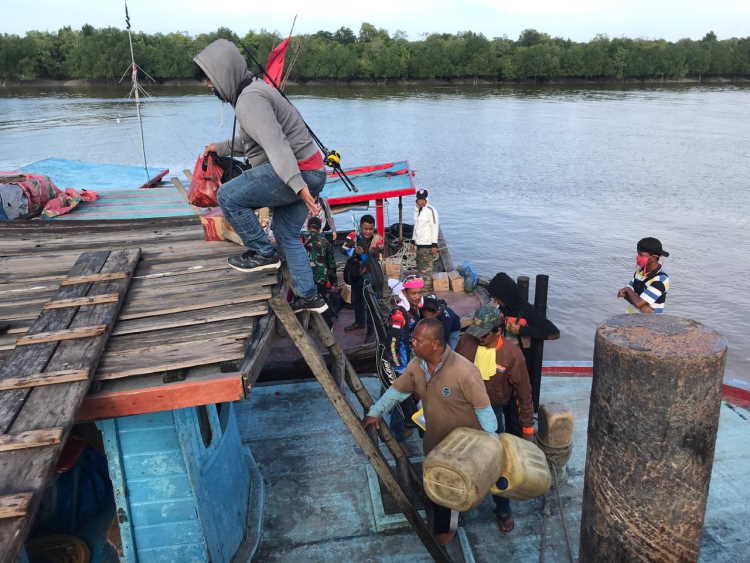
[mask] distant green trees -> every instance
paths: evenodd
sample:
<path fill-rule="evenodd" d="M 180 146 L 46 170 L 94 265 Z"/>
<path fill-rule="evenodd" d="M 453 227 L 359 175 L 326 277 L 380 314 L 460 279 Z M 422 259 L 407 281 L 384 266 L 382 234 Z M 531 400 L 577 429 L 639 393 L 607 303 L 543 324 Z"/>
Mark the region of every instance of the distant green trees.
<path fill-rule="evenodd" d="M 683 39 L 677 42 L 597 36 L 585 43 L 554 37 L 533 29 L 524 30 L 516 41 L 503 37 L 488 39 L 484 35 L 468 31 L 451 34 L 427 34 L 419 41 L 409 41 L 401 30 L 391 33 L 364 22 L 357 33 L 347 27 L 294 37 L 290 55 L 301 42 L 300 56 L 290 76 L 294 80 L 386 80 L 455 79 L 520 80 L 591 79 L 596 80 L 665 79 L 750 76 L 750 37 L 719 40 L 712 31 L 700 40 Z M 65 26 L 55 33 L 32 31 L 24 35 L 0 34 L 0 79 L 21 80 L 46 79 L 93 79 L 118 80 L 127 69 L 130 57 L 126 31 L 115 28 L 95 28 L 86 24 L 78 31 Z M 241 37 L 226 28 L 194 37 L 184 32 L 133 35 L 137 63 L 156 79 L 190 79 L 196 75 L 191 58 L 214 39 L 222 36 L 246 47 L 262 62 L 281 38 L 274 33 L 250 31 Z"/>

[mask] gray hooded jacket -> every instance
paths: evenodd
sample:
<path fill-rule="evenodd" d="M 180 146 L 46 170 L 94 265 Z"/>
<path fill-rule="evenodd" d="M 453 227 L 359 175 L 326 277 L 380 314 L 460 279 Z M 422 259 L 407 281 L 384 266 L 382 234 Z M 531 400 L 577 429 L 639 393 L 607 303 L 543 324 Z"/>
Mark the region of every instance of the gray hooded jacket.
<path fill-rule="evenodd" d="M 207 76 L 220 96 L 234 107 L 239 127 L 239 131 L 234 144 L 235 155 L 246 157 L 253 167 L 269 161 L 277 175 L 292 189 L 297 193 L 306 186 L 297 163 L 313 156 L 317 149 L 298 111 L 271 86 L 259 79 L 253 79 L 247 68 L 245 59 L 233 43 L 224 39 L 217 39 L 200 52 L 194 59 Z M 231 139 L 217 144 L 217 153 L 221 156 L 229 155 L 231 148 Z M 248 84 L 241 89 L 243 83 Z"/>

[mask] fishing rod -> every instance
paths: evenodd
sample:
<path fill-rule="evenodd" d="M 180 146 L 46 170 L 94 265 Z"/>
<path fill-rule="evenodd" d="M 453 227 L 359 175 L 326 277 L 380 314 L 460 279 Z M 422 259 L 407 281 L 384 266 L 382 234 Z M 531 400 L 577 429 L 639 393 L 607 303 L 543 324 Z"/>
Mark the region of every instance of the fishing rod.
<path fill-rule="evenodd" d="M 311 136 L 324 155 L 324 161 L 326 165 L 333 169 L 340 178 L 349 191 L 358 192 L 358 189 L 351 180 L 341 166 L 341 155 L 337 151 L 327 148 L 313 131 L 304 119 L 300 114 L 302 120 Z M 244 44 L 240 43 L 248 56 L 275 89 L 290 105 L 294 106 L 287 96 L 279 87 L 273 77 L 270 76 L 262 64 L 254 57 L 252 53 Z"/>

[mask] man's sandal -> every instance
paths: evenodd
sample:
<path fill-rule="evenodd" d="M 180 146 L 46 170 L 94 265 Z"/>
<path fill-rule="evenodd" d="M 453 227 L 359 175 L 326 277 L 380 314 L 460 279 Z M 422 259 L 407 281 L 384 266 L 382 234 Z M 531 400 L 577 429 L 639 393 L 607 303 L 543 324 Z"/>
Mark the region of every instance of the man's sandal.
<path fill-rule="evenodd" d="M 496 515 L 497 522 L 499 530 L 504 534 L 508 534 L 513 530 L 515 525 L 514 520 L 511 514 L 504 514 L 500 515 Z"/>

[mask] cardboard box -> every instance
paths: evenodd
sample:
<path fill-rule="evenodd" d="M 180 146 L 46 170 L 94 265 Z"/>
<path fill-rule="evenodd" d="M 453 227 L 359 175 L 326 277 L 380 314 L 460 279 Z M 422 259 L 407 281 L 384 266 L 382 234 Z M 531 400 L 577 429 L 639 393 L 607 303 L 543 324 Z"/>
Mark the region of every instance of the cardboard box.
<path fill-rule="evenodd" d="M 437 272 L 433 274 L 433 290 L 436 292 L 446 292 L 450 291 L 450 284 L 447 272 Z"/>
<path fill-rule="evenodd" d="M 451 291 L 456 292 L 464 292 L 464 278 L 457 271 L 453 270 L 453 271 L 448 272 L 448 276 L 450 284 Z"/>
<path fill-rule="evenodd" d="M 390 259 L 385 259 L 385 273 L 387 278 L 392 279 L 400 279 L 401 273 L 401 261 L 399 258 L 398 261 Z"/>

